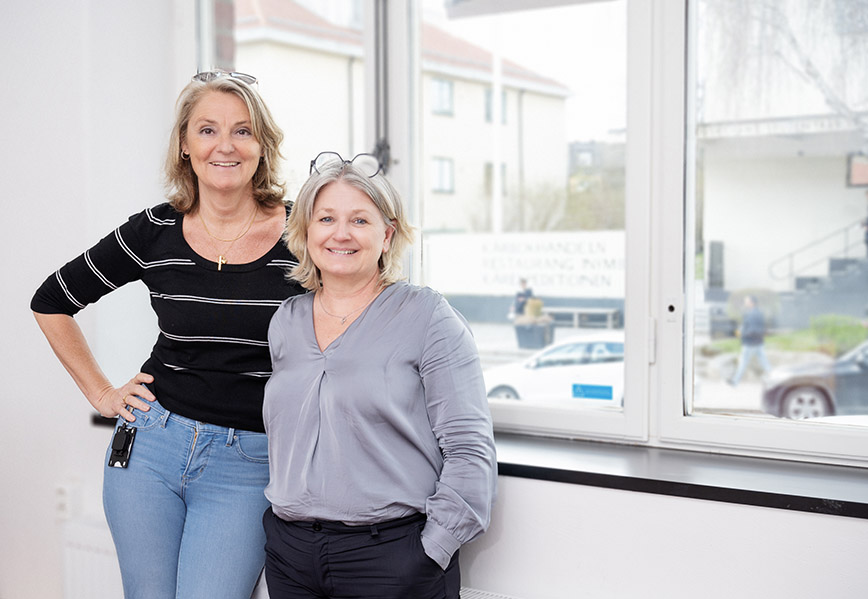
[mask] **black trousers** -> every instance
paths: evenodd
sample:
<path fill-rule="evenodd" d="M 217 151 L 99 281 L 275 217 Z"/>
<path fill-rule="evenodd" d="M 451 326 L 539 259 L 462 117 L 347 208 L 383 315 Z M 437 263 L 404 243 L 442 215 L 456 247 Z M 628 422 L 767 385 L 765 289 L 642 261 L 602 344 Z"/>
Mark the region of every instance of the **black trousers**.
<path fill-rule="evenodd" d="M 421 531 L 425 523 L 425 516 L 420 514 L 371 526 L 351 526 L 330 522 L 287 522 L 275 516 L 269 507 L 262 518 L 266 534 L 266 558 L 265 573 L 270 599 L 459 599 L 460 577 L 457 551 L 445 571 L 425 554 L 421 542 Z"/>

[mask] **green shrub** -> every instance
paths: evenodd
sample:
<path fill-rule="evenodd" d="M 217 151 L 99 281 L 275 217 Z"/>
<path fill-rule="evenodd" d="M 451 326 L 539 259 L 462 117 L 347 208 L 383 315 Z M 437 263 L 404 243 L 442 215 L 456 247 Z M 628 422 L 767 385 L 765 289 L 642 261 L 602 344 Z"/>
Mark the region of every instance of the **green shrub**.
<path fill-rule="evenodd" d="M 834 314 L 823 314 L 811 318 L 810 330 L 819 343 L 830 348 L 832 353 L 836 357 L 848 351 L 866 339 L 868 335 L 865 325 L 856 317 Z"/>
<path fill-rule="evenodd" d="M 779 351 L 796 352 L 814 352 L 823 353 L 833 357 L 838 357 L 868 338 L 868 329 L 856 318 L 832 314 L 816 316 L 812 319 L 810 328 L 779 334 L 767 335 L 765 342 L 767 348 Z M 726 353 L 738 353 L 741 346 L 739 339 L 718 339 L 698 349 L 701 354 L 708 357 Z"/>

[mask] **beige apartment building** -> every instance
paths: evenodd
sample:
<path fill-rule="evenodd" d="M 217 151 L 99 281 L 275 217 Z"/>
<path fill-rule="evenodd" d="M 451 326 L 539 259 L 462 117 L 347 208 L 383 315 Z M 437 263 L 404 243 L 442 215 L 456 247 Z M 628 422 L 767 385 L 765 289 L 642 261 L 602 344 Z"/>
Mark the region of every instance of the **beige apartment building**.
<path fill-rule="evenodd" d="M 552 193 L 553 188 L 565 189 L 568 176 L 568 143 L 564 130 L 564 102 L 570 91 L 563 85 L 508 60 L 498 60 L 490 51 L 453 36 L 431 24 L 423 23 L 419 42 L 420 70 L 418 109 L 421 121 L 422 198 L 407 199 L 424 212 L 413 219 L 426 231 L 487 232 L 497 227 L 517 229 L 530 217 L 525 199 L 530 195 Z M 334 150 L 347 157 L 374 149 L 365 144 L 365 53 L 363 45 L 361 15 L 346 3 L 260 2 L 241 0 L 235 2 L 236 69 L 253 72 L 260 80 L 260 88 L 285 131 L 286 176 L 292 193 L 308 174 L 309 160 L 321 150 Z M 501 205 L 502 226 L 492 221 L 493 204 Z M 501 89 L 499 106 L 493 101 L 495 86 Z"/>

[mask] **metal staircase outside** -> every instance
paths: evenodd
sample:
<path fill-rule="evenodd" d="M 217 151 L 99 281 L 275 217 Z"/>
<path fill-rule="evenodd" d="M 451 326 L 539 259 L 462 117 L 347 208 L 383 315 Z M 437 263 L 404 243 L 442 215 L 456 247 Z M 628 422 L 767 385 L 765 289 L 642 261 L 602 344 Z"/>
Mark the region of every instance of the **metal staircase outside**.
<path fill-rule="evenodd" d="M 832 313 L 864 318 L 868 317 L 868 259 L 864 258 L 866 250 L 862 221 L 858 220 L 827 235 L 810 242 L 771 263 L 768 270 L 773 279 L 789 279 L 791 291 L 779 293 L 780 305 L 778 326 L 793 329 L 809 327 L 812 316 Z M 822 269 L 824 274 L 817 274 Z"/>

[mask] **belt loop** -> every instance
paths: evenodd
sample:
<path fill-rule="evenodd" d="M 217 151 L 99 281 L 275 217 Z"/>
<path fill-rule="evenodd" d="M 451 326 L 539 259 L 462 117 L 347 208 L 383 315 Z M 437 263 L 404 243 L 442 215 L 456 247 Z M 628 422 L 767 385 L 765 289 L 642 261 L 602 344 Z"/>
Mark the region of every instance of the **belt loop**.
<path fill-rule="evenodd" d="M 372 524 L 370 528 L 371 536 L 376 538 L 379 534 L 376 524 Z"/>
<path fill-rule="evenodd" d="M 166 428 L 170 415 L 171 417 L 171 412 L 167 410 L 165 410 L 161 418 L 161 428 Z"/>
<path fill-rule="evenodd" d="M 228 431 L 226 442 L 226 446 L 228 447 L 232 445 L 235 434 L 235 428 L 229 428 Z"/>

